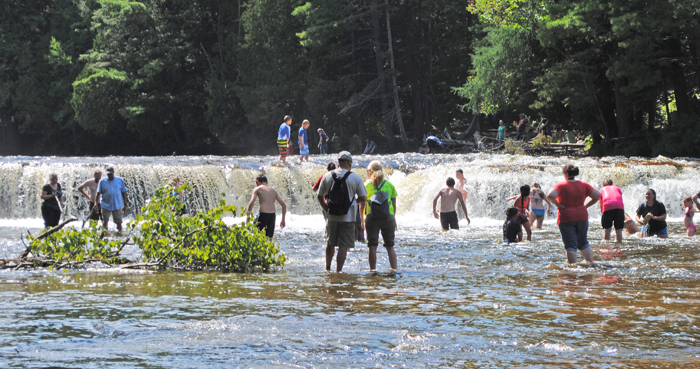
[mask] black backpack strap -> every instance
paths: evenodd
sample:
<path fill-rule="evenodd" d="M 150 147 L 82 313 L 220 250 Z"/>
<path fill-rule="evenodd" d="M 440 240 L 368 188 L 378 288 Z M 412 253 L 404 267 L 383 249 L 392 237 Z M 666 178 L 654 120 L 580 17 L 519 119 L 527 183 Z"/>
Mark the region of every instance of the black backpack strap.
<path fill-rule="evenodd" d="M 348 170 L 344 176 L 343 175 L 342 179 L 344 182 L 352 172 Z"/>

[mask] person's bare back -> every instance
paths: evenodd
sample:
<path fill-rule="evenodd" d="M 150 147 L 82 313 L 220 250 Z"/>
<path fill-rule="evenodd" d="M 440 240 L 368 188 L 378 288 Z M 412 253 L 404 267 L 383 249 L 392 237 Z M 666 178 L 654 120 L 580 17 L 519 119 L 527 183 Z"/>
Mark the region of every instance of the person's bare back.
<path fill-rule="evenodd" d="M 253 191 L 253 198 L 252 202 L 254 203 L 254 198 L 257 197 L 259 201 L 259 212 L 264 213 L 275 213 L 276 209 L 275 202 L 280 195 L 272 188 L 264 184 L 256 187 Z M 252 211 L 252 207 L 248 210 Z"/>
<path fill-rule="evenodd" d="M 440 212 L 445 213 L 455 211 L 455 206 L 457 201 L 461 199 L 463 200 L 461 191 L 454 188 L 448 188 L 444 188 L 439 191 L 438 196 L 440 199 Z"/>

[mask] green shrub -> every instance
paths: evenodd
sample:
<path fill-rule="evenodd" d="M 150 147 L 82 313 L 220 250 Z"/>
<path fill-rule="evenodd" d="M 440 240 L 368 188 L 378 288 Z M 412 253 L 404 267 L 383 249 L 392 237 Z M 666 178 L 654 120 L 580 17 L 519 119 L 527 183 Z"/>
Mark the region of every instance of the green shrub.
<path fill-rule="evenodd" d="M 156 191 L 155 197 L 149 200 L 132 222 L 128 223 L 126 227 L 129 234 L 137 234 L 133 238 L 133 242 L 142 252 L 142 260 L 147 266 L 166 267 L 189 270 L 214 270 L 244 272 L 258 269 L 268 271 L 275 266 L 284 266 L 286 258 L 277 245 L 255 227 L 252 216 L 241 210 L 240 215 L 246 216 L 246 222 L 230 226 L 226 225 L 222 218 L 227 214 L 237 215 L 238 209 L 234 206 L 227 205 L 222 199 L 218 206 L 206 212 L 200 212 L 192 216 L 179 216 L 184 206 L 172 193 L 173 187 L 162 187 Z M 120 264 L 129 262 L 118 254 L 131 238 L 110 240 L 104 237 L 104 231 L 96 227 L 93 220 L 91 227 L 80 230 L 68 228 L 61 229 L 43 239 L 29 238 L 31 251 L 35 257 L 52 260 L 56 263 L 73 262 L 99 261 L 109 264 Z M 186 184 L 178 188 L 185 191 L 189 189 Z"/>
<path fill-rule="evenodd" d="M 506 154 L 520 155 L 524 155 L 525 151 L 524 150 L 525 143 L 508 138 L 508 139 L 505 140 L 503 153 Z"/>
<path fill-rule="evenodd" d="M 252 217 L 244 211 L 240 210 L 240 215 L 248 217 L 245 223 L 227 226 L 221 218 L 227 214 L 237 215 L 236 206 L 227 205 L 223 199 L 218 206 L 206 212 L 200 212 L 190 217 L 181 217 L 177 215 L 183 206 L 175 197 L 170 195 L 172 188 L 164 187 L 156 191 L 156 195 L 141 209 L 141 213 L 134 218 L 140 225 L 140 234 L 133 239 L 143 252 L 143 261 L 153 263 L 166 263 L 174 268 L 195 269 L 212 269 L 228 271 L 246 272 L 258 268 L 268 271 L 274 266 L 283 266 L 286 258 L 276 244 L 255 227 Z"/>
<path fill-rule="evenodd" d="M 547 136 L 542 133 L 541 132 L 538 136 L 533 139 L 531 146 L 534 149 L 542 149 L 547 147 L 551 145 L 552 143 L 552 138 L 551 136 Z"/>

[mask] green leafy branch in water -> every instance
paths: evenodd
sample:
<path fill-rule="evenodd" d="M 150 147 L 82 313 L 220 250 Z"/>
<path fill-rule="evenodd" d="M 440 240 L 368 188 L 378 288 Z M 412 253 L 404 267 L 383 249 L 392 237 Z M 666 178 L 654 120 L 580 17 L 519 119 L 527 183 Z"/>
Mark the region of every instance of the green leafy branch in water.
<path fill-rule="evenodd" d="M 36 237 L 29 236 L 30 245 L 28 249 L 34 256 L 35 265 L 74 265 L 95 260 L 108 264 L 124 264 L 122 268 L 162 267 L 183 270 L 214 270 L 244 272 L 259 270 L 269 271 L 276 266 L 283 267 L 287 259 L 275 243 L 258 230 L 255 226 L 251 215 L 222 201 L 213 209 L 190 216 L 183 216 L 184 205 L 180 200 L 179 192 L 189 190 L 190 186 L 184 185 L 178 188 L 164 187 L 157 190 L 154 198 L 148 201 L 134 221 L 127 224 L 128 234 L 137 234 L 133 239 L 134 243 L 142 252 L 142 260 L 138 262 L 126 260 L 119 255 L 122 249 L 127 245 L 130 238 L 110 240 L 104 237 L 104 232 L 91 223 L 91 227 L 79 230 L 71 228 L 56 230 L 47 235 Z M 222 220 L 226 214 L 237 215 L 246 216 L 246 222 L 229 226 Z"/>
<path fill-rule="evenodd" d="M 143 252 L 143 262 L 166 266 L 178 269 L 206 269 L 245 272 L 257 269 L 268 271 L 274 266 L 283 266 L 286 258 L 277 245 L 255 227 L 251 215 L 242 210 L 238 214 L 247 217 L 246 222 L 229 226 L 222 220 L 225 214 L 237 215 L 238 210 L 235 206 L 227 205 L 222 199 L 217 207 L 205 212 L 200 212 L 190 217 L 179 216 L 183 206 L 172 188 L 165 187 L 156 191 L 156 195 L 142 209 L 135 219 L 141 227 L 139 236 L 135 237 L 135 242 Z M 189 188 L 184 186 L 177 190 L 185 191 Z"/>
<path fill-rule="evenodd" d="M 524 144 L 520 141 L 518 141 L 510 139 L 506 139 L 504 144 L 504 148 L 503 153 L 505 154 L 520 155 L 524 155 L 525 153 L 524 148 Z"/>
<path fill-rule="evenodd" d="M 541 149 L 549 147 L 552 143 L 553 140 L 551 136 L 547 136 L 542 133 L 541 132 L 538 136 L 533 139 L 531 146 L 531 148 L 536 149 Z"/>

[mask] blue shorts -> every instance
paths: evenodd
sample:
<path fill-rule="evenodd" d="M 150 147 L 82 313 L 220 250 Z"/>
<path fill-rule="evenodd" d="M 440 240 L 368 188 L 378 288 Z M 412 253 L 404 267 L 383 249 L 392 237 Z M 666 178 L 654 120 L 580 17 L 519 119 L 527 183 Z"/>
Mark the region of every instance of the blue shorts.
<path fill-rule="evenodd" d="M 659 236 L 668 235 L 668 227 L 666 227 L 663 229 L 659 231 L 655 232 L 649 232 L 649 225 L 647 224 L 642 228 L 642 232 L 648 236 L 655 236 L 653 235 Z"/>
<path fill-rule="evenodd" d="M 530 209 L 530 210 L 536 217 L 537 218 L 543 218 L 545 215 L 545 209 L 540 209 L 534 208 L 536 209 Z"/>
<path fill-rule="evenodd" d="M 307 148 L 301 149 L 300 150 L 300 156 L 305 156 L 309 155 L 310 151 L 308 146 L 305 147 Z"/>

